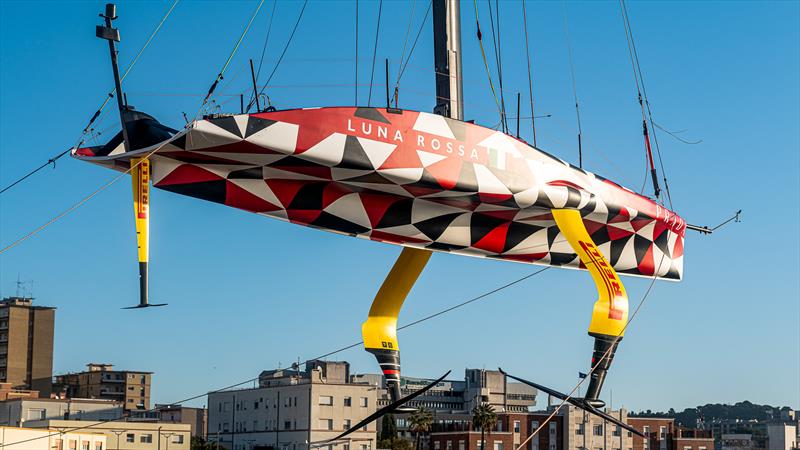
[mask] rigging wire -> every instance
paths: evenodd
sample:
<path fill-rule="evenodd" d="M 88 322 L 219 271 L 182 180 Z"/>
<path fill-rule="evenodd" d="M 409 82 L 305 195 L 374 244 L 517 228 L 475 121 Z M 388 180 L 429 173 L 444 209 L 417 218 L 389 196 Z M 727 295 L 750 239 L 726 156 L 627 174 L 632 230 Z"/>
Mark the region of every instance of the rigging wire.
<path fill-rule="evenodd" d="M 55 155 L 46 162 L 0 190 L 0 195 L 14 186 L 51 164 L 55 167 L 55 162 L 69 152 L 73 148 L 79 148 L 85 141 L 85 137 L 108 103 L 114 96 L 117 88 L 113 88 L 107 95 L 102 104 L 90 119 L 88 123 L 84 128 L 79 138 L 75 141 L 76 143 L 73 147 Z M 120 79 L 120 83 L 122 83 L 135 65 L 145 50 L 162 27 L 180 0 L 174 0 L 170 7 L 134 57 Z"/>
<path fill-rule="evenodd" d="M 655 194 L 657 198 L 660 190 L 657 183 L 652 153 L 650 149 L 649 138 L 647 127 L 647 123 L 649 120 L 653 139 L 658 157 L 659 165 L 662 173 L 667 199 L 670 205 L 670 209 L 674 209 L 661 153 L 649 100 L 647 94 L 634 37 L 627 10 L 624 0 L 620 0 L 620 6 L 629 49 L 629 53 L 637 85 L 637 89 L 639 97 L 639 102 L 642 110 L 643 126 L 653 179 Z M 645 108 L 647 113 L 645 118 Z M 641 91 L 639 88 L 641 83 Z"/>
<path fill-rule="evenodd" d="M 376 57 L 379 36 L 382 11 L 383 0 L 379 0 L 378 13 L 376 29 L 375 37 L 375 41 L 373 51 L 372 65 L 370 78 L 369 89 L 368 101 L 367 106 L 370 106 L 371 101 L 372 87 L 374 79 L 374 73 Z"/>
<path fill-rule="evenodd" d="M 358 43 L 359 39 L 358 35 L 359 27 L 359 0 L 355 0 L 355 40 L 354 44 L 355 50 L 355 69 L 354 73 L 355 77 L 355 90 L 355 99 L 354 106 L 358 106 Z"/>
<path fill-rule="evenodd" d="M 477 301 L 531 278 L 551 268 L 548 266 L 535 271 L 517 279 L 467 300 L 437 312 L 416 320 L 397 328 L 398 331 L 409 328 Z M 6 446 L 13 446 L 66 433 L 87 429 L 104 424 L 114 422 L 118 422 L 128 416 L 121 416 L 113 419 L 105 419 L 86 425 L 56 432 L 49 435 L 35 437 L 7 444 Z M 219 389 L 205 392 L 201 394 L 180 400 L 170 404 L 179 404 L 205 397 L 211 393 L 219 393 L 246 384 L 259 380 L 259 377 L 255 377 Z M 320 360 L 361 345 L 364 341 L 360 341 L 355 343 L 342 347 L 310 359 L 305 360 L 303 365 L 315 360 Z M 158 409 L 154 407 L 144 412 L 152 412 Z"/>
<path fill-rule="evenodd" d="M 531 59 L 530 55 L 526 8 L 526 0 L 521 0 L 523 14 L 523 18 L 525 41 L 525 47 L 527 63 L 527 69 L 530 107 L 531 115 L 530 114 L 533 137 L 533 146 L 537 147 L 537 141 L 535 125 L 535 121 L 534 100 L 532 88 L 533 83 L 532 82 Z"/>
<path fill-rule="evenodd" d="M 262 68 L 267 47 L 269 40 L 277 6 L 277 0 L 273 0 L 273 5 L 272 12 L 271 12 L 268 26 L 258 66 L 255 77 L 256 81 L 257 81 L 260 75 Z M 247 107 L 245 110 L 246 114 L 256 101 L 257 96 L 257 92 L 254 91 L 251 95 L 251 97 L 248 101 Z"/>
<path fill-rule="evenodd" d="M 582 161 L 583 157 L 582 150 L 582 130 L 578 97 L 576 84 L 576 80 L 573 59 L 573 51 L 570 37 L 568 21 L 566 0 L 562 1 L 565 33 L 568 50 L 568 57 L 572 84 L 573 98 L 574 96 L 578 133 L 578 145 L 579 167 L 582 168 Z"/>
<path fill-rule="evenodd" d="M 270 82 L 275 74 L 281 63 L 294 37 L 303 16 L 305 10 L 309 0 L 305 0 L 303 4 L 297 19 L 290 34 L 289 38 L 276 63 L 272 71 L 266 81 L 264 85 L 259 92 L 258 95 L 262 95 L 267 86 Z"/>
<path fill-rule="evenodd" d="M 416 35 L 415 39 L 409 52 L 408 58 L 407 58 L 404 63 L 401 59 L 401 69 L 395 84 L 395 106 L 397 106 L 397 101 L 399 86 L 401 80 L 406 68 L 412 57 L 418 41 L 420 36 L 428 17 L 431 10 L 432 5 L 432 1 L 428 3 L 428 7 L 421 23 L 418 31 Z"/>
<path fill-rule="evenodd" d="M 503 110 L 500 105 L 491 76 L 491 74 L 482 39 L 482 34 L 480 26 L 477 0 L 473 0 L 476 22 L 477 36 L 485 69 L 492 94 L 496 104 L 501 121 L 503 123 L 504 115 Z"/>
<path fill-rule="evenodd" d="M 508 133 L 508 127 L 506 113 L 506 108 L 504 98 L 502 67 L 500 52 L 500 37 L 499 4 L 499 0 L 495 0 L 497 20 L 497 30 L 495 31 L 494 19 L 492 13 L 491 0 L 487 0 L 492 34 L 493 46 L 495 54 L 495 60 L 497 69 L 500 94 L 501 116 L 501 120 L 503 127 L 503 132 Z"/>
<path fill-rule="evenodd" d="M 229 64 L 235 54 L 238 50 L 244 38 L 248 32 L 253 22 L 264 3 L 264 0 L 260 0 L 248 23 L 239 38 L 236 44 L 216 78 L 209 89 L 195 117 L 195 121 L 205 105 L 214 92 L 218 84 L 223 78 Z"/>
<path fill-rule="evenodd" d="M 690 145 L 694 145 L 702 143 L 704 139 L 699 139 L 691 141 L 681 137 L 677 135 L 686 131 L 687 130 L 683 130 L 671 131 L 666 129 L 657 123 L 653 122 L 653 125 L 657 128 L 663 131 L 675 139 L 685 144 Z"/>
<path fill-rule="evenodd" d="M 72 205 L 43 224 L 14 241 L 0 250 L 0 255 L 20 244 L 35 235 L 80 207 L 94 197 L 118 181 L 125 175 L 129 173 L 145 161 L 171 141 L 172 139 L 165 141 L 148 153 L 136 163 L 77 202 Z M 243 39 L 250 27 L 258 12 L 263 4 L 264 0 L 261 0 L 258 6 L 249 21 L 244 31 L 237 42 L 223 67 L 205 97 L 196 114 L 194 120 L 190 123 L 194 123 L 216 87 L 218 83 L 222 78 L 231 60 L 239 48 Z M 187 123 L 187 127 L 191 126 Z"/>
<path fill-rule="evenodd" d="M 398 66 L 398 74 L 396 78 L 399 81 L 402 71 L 403 62 L 405 58 L 405 53 L 413 22 L 413 20 L 416 4 L 416 0 L 413 0 L 408 23 L 407 32 L 404 41 Z M 398 88 L 396 83 L 394 93 L 395 103 L 395 107 L 397 107 Z M 429 7 L 431 5 L 429 2 Z"/>
<path fill-rule="evenodd" d="M 658 277 L 658 271 L 663 263 L 667 254 L 662 254 L 661 259 L 647 288 L 640 301 L 626 323 L 614 339 L 611 345 L 590 369 L 586 375 L 575 386 L 544 421 L 543 424 L 548 423 L 563 407 L 573 396 L 579 390 L 581 386 L 606 359 L 622 338 L 625 331 L 633 321 L 649 296 Z M 513 450 L 523 450 L 529 441 L 537 435 L 544 426 L 540 426 Z"/>

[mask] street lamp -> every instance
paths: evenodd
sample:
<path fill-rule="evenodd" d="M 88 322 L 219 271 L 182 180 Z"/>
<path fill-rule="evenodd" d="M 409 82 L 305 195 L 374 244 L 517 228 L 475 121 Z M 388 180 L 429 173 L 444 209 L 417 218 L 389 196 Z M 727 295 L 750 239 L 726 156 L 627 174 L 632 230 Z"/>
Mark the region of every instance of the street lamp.
<path fill-rule="evenodd" d="M 178 433 L 166 432 L 161 434 L 165 437 L 166 443 L 166 450 L 169 450 L 169 441 L 170 437 L 177 434 Z"/>
<path fill-rule="evenodd" d="M 111 430 L 116 436 L 116 450 L 119 450 L 119 443 L 120 435 L 126 431 L 128 430 L 123 430 L 113 429 Z"/>

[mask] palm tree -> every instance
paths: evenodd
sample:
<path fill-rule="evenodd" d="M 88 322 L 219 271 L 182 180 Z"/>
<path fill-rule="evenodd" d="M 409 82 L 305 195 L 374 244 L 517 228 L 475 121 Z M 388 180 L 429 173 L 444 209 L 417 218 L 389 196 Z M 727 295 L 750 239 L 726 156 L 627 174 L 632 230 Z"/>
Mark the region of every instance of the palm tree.
<path fill-rule="evenodd" d="M 491 437 L 491 431 L 497 423 L 497 415 L 493 407 L 487 403 L 482 403 L 474 408 L 472 412 L 472 417 L 473 427 L 481 429 L 481 450 L 486 450 L 485 441 L 485 433 L 487 428 Z"/>
<path fill-rule="evenodd" d="M 409 429 L 415 433 L 415 446 L 416 450 L 420 450 L 420 436 L 422 433 L 426 433 L 430 431 L 433 420 L 432 412 L 424 408 L 421 408 L 416 410 L 410 415 L 408 420 L 410 424 Z"/>

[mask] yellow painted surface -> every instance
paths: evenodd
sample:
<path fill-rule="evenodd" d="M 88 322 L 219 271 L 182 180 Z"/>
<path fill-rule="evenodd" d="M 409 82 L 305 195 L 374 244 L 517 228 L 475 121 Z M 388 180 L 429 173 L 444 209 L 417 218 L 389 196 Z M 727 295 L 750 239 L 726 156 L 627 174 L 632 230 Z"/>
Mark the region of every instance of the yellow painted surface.
<path fill-rule="evenodd" d="M 378 291 L 370 309 L 368 319 L 362 324 L 362 332 L 365 348 L 370 349 L 380 349 L 399 350 L 396 332 L 397 321 L 400 310 L 408 294 L 424 268 L 431 255 L 431 251 L 405 247 Z"/>
<path fill-rule="evenodd" d="M 141 162 L 131 171 L 134 205 L 135 223 L 137 236 L 138 254 L 138 262 L 147 262 L 149 258 L 149 211 L 150 189 L 150 175 L 151 171 L 150 160 L 143 158 L 131 158 L 131 166 Z"/>
<path fill-rule="evenodd" d="M 576 210 L 554 209 L 552 213 L 556 223 L 559 228 L 590 273 L 596 285 L 599 297 L 594 306 L 589 331 L 591 333 L 622 337 L 628 318 L 629 301 L 625 288 L 617 273 L 591 239 L 584 225 L 580 212 Z"/>

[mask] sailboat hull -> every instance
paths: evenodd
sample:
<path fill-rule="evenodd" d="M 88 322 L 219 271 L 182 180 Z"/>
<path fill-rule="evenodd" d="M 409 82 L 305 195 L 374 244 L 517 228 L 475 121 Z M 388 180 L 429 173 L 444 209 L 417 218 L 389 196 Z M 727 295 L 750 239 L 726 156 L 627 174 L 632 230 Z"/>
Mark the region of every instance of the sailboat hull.
<path fill-rule="evenodd" d="M 331 107 L 215 117 L 199 120 L 164 143 L 127 153 L 112 151 L 109 156 L 95 156 L 93 148 L 78 149 L 73 156 L 120 170 L 128 169 L 131 158 L 152 152 L 152 181 L 157 188 L 215 202 L 289 222 L 386 243 L 473 256 L 582 269 L 579 259 L 552 219 L 551 209 L 578 209 L 593 240 L 619 273 L 676 280 L 682 278 L 685 220 L 650 199 L 546 153 L 496 130 L 423 112 L 375 108 Z"/>

